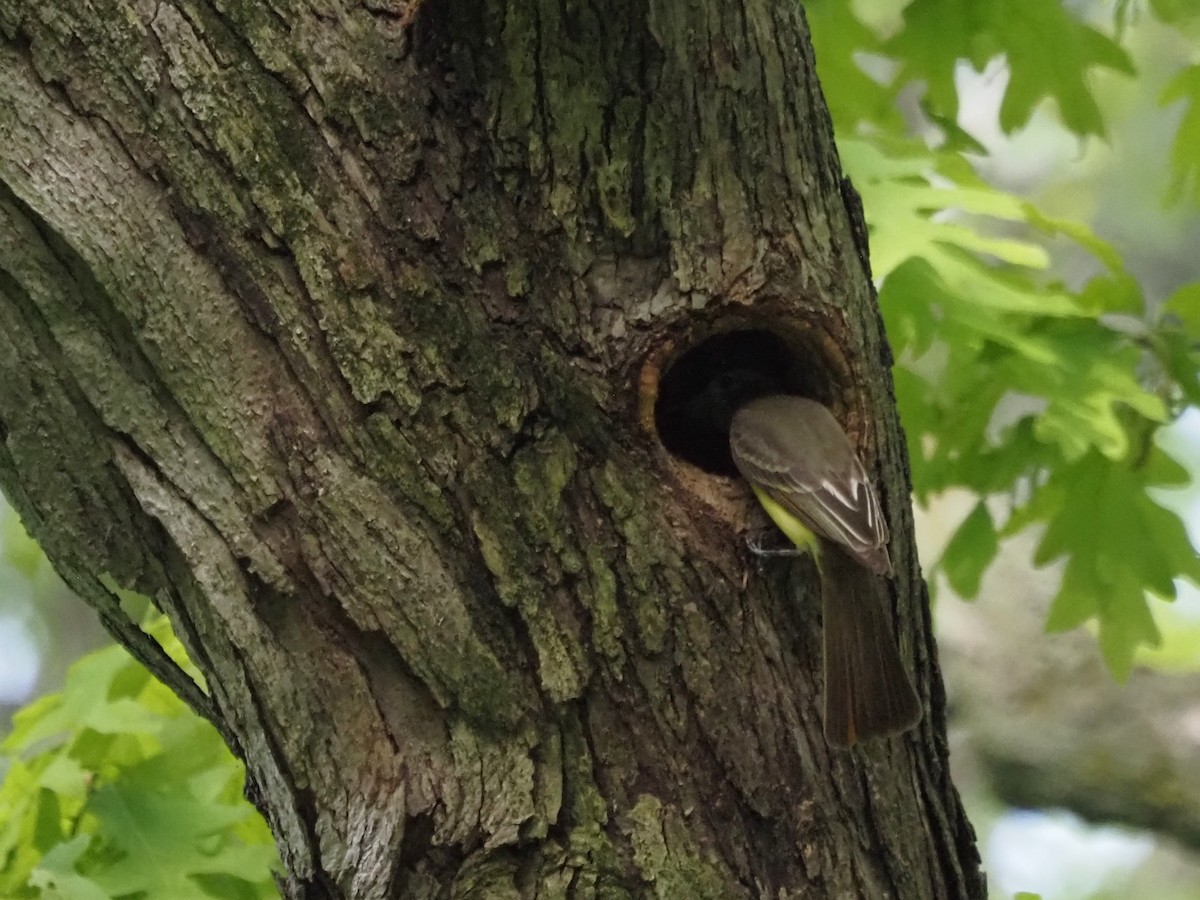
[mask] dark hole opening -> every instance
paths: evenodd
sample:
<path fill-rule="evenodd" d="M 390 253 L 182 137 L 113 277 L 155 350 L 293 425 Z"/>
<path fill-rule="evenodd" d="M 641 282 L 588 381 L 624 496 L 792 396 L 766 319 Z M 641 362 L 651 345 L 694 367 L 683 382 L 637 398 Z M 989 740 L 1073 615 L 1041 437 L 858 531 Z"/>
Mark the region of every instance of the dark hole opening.
<path fill-rule="evenodd" d="M 779 393 L 814 396 L 813 388 L 792 347 L 780 336 L 766 330 L 755 329 L 725 332 L 707 339 L 682 354 L 661 376 L 655 404 L 655 424 L 660 440 L 670 453 L 710 473 L 725 476 L 737 475 L 729 449 L 729 428 L 733 414 L 740 405 L 758 397 Z"/>

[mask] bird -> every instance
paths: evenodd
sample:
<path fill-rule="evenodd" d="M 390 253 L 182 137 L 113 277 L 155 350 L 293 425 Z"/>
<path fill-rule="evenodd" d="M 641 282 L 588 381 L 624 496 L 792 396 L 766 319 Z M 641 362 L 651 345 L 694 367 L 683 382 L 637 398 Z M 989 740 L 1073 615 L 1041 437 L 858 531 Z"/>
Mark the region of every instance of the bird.
<path fill-rule="evenodd" d="M 886 613 L 884 579 L 893 575 L 888 548 L 889 531 L 875 489 L 847 434 L 829 409 L 813 399 L 777 392 L 743 401 L 740 396 L 756 379 L 727 379 L 716 392 L 717 404 L 734 408 L 728 428 L 730 457 L 769 517 L 798 550 L 812 554 L 820 575 L 823 601 L 824 735 L 830 746 L 849 747 L 863 740 L 894 735 L 914 727 L 922 715 L 921 705 L 899 653 Z"/>

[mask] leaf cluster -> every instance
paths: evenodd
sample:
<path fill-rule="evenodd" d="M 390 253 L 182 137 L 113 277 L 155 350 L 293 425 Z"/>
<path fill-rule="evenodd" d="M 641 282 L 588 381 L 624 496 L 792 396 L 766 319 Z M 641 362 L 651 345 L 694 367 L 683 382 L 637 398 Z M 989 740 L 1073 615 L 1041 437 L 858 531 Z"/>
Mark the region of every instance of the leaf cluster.
<path fill-rule="evenodd" d="M 1185 285 L 1162 306 L 1152 306 L 1116 251 L 1080 223 L 1050 219 L 1029 202 L 985 184 L 962 155 L 979 147 L 957 127 L 956 67 L 1006 57 L 1011 78 L 999 116 L 1004 129 L 1020 128 L 1041 103 L 1057 104 L 1065 126 L 1082 137 L 1105 134 L 1105 124 L 1088 75 L 1097 68 L 1131 74 L 1135 66 L 1119 41 L 1121 18 L 1132 14 L 1130 2 L 1120 2 L 1111 36 L 1049 0 L 922 0 L 849 4 L 839 0 L 810 0 L 805 5 L 816 40 L 822 83 L 837 125 L 844 164 L 864 199 L 883 314 L 898 358 L 894 385 L 908 431 L 917 498 L 960 487 L 981 498 L 949 544 L 940 565 L 951 586 L 971 596 L 1004 538 L 1034 525 L 1042 529 L 1038 562 L 1062 561 L 1064 575 L 1050 625 L 1068 628 L 1095 616 L 1106 656 L 1116 672 L 1128 671 L 1135 646 L 1158 636 L 1145 592 L 1171 597 L 1178 577 L 1200 581 L 1200 565 L 1177 516 L 1159 503 L 1154 490 L 1183 483 L 1187 475 L 1156 443 L 1157 432 L 1200 398 L 1200 284 Z M 276 857 L 267 827 L 241 796 L 244 774 L 215 733 L 117 647 L 85 657 L 71 670 L 64 690 L 23 709 L 3 746 L 8 771 L 0 790 L 0 897 L 138 897 L 276 897 L 269 873 Z M 1200 69 L 1178 72 L 1160 98 L 1183 109 L 1171 161 L 1176 201 L 1200 203 Z M 1083 285 L 1068 286 L 1051 274 L 1051 247 L 1064 239 L 1088 251 L 1096 269 Z M 935 148 L 912 136 L 900 100 L 916 81 L 924 85 L 923 114 L 943 132 Z M 1147 13 L 1180 30 L 1198 28 L 1191 0 L 1152 0 Z M 185 666 L 180 647 L 160 621 L 148 627 Z"/>
<path fill-rule="evenodd" d="M 998 56 L 1006 60 L 1009 79 L 998 118 L 1005 131 L 1023 126 L 1039 105 L 1056 105 L 1063 125 L 1081 139 L 1106 133 L 1089 77 L 1098 67 L 1133 75 L 1135 65 L 1116 38 L 1071 15 L 1063 5 L 1042 0 L 914 0 L 891 22 L 858 15 L 854 5 L 815 0 L 807 4 L 824 88 L 833 112 L 843 164 L 863 198 L 883 316 L 896 354 L 895 390 L 908 435 L 917 499 L 960 488 L 980 498 L 946 548 L 939 567 L 957 594 L 974 596 L 1003 539 L 1035 525 L 1042 530 L 1035 563 L 1060 562 L 1064 572 L 1048 625 L 1059 630 L 1096 618 L 1105 659 L 1120 678 L 1129 673 L 1137 646 L 1160 640 L 1146 593 L 1173 599 L 1179 577 L 1200 583 L 1200 561 L 1178 516 L 1160 503 L 1156 491 L 1188 483 L 1187 472 L 1156 443 L 1157 432 L 1200 401 L 1200 284 L 1186 284 L 1161 306 L 1150 303 L 1116 249 L 1080 222 L 1051 219 L 1031 202 L 991 186 L 979 177 L 964 154 L 982 149 L 954 124 L 960 102 L 954 74 L 961 64 L 981 69 Z M 1174 142 L 1174 200 L 1193 200 L 1200 163 L 1200 81 L 1192 67 L 1175 77 L 1162 99 L 1189 103 Z M 916 79 L 923 85 L 924 122 L 941 130 L 935 146 L 915 137 L 898 109 Z M 1052 251 L 1064 242 L 1091 257 L 1092 273 L 1072 286 L 1053 274 Z M 1154 8 L 1166 22 L 1189 28 L 1196 20 L 1175 6 Z"/>
<path fill-rule="evenodd" d="M 14 729 L 0 747 L 7 770 L 0 791 L 0 896 L 11 898 L 39 897 L 90 900 L 139 896 L 183 900 L 218 898 L 257 900 L 278 896 L 270 870 L 278 865 L 274 843 L 264 821 L 242 797 L 244 771 L 209 724 L 198 717 L 122 649 L 114 646 L 88 655 L 71 667 L 63 691 L 37 700 L 14 716 Z M 161 618 L 147 628 L 181 664 L 187 665 L 181 648 Z"/>

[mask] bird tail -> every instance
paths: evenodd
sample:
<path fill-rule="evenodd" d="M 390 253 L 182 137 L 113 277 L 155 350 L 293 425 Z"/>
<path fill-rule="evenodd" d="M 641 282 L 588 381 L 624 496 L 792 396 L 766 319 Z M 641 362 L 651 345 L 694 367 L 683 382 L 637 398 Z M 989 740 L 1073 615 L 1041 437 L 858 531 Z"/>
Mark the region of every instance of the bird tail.
<path fill-rule="evenodd" d="M 837 746 L 851 746 L 860 740 L 900 733 L 914 726 L 921 717 L 921 705 L 902 662 L 886 616 L 882 579 L 864 568 L 832 541 L 822 541 L 820 560 L 824 617 L 825 713 L 824 726 L 827 742 Z"/>

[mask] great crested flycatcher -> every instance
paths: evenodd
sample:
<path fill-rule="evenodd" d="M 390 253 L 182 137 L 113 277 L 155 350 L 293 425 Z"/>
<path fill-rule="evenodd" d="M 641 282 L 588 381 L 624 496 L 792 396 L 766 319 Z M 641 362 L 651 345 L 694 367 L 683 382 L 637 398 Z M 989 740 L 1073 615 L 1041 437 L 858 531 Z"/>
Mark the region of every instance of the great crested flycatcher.
<path fill-rule="evenodd" d="M 900 733 L 914 726 L 921 716 L 921 705 L 901 660 L 886 617 L 882 578 L 893 573 L 887 547 L 888 531 L 874 488 L 843 429 L 828 409 L 810 399 L 774 393 L 748 401 L 734 411 L 729 431 L 730 450 L 735 466 L 750 484 L 765 511 L 796 547 L 812 554 L 821 574 L 824 618 L 825 737 L 833 745 L 850 746 L 860 740 Z"/>

